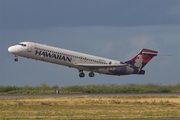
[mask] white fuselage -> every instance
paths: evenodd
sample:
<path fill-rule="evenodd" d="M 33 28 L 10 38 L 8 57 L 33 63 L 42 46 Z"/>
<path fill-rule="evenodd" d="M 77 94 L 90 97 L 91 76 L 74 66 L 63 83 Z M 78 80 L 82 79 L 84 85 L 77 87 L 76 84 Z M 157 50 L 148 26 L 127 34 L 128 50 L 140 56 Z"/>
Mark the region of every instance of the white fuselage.
<path fill-rule="evenodd" d="M 73 51 L 63 49 L 50 46 L 36 43 L 30 42 L 22 42 L 18 45 L 17 45 L 9 47 L 9 52 L 10 52 L 16 56 L 19 56 L 33 59 L 43 61 L 52 63 L 66 66 L 78 69 L 79 70 L 91 71 L 104 74 L 108 74 L 110 69 L 113 70 L 116 68 L 96 69 L 92 69 L 85 67 L 75 65 L 78 64 L 95 64 L 100 65 L 98 64 L 106 65 L 110 64 L 113 65 L 120 64 L 120 61 L 113 60 L 95 56 L 90 55 Z"/>

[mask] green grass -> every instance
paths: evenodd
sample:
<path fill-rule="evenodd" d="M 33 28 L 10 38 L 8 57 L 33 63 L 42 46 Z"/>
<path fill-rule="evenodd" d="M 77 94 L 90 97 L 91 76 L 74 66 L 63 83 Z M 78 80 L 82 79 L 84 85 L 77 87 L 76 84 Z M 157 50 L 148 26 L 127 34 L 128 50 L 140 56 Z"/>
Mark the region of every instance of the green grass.
<path fill-rule="evenodd" d="M 34 86 L 36 87 L 28 86 L 19 87 L 15 86 L 0 86 L 0 94 L 52 94 L 56 93 L 56 90 L 59 90 L 59 93 L 169 93 L 180 92 L 180 84 L 174 85 L 168 85 L 150 84 L 152 83 L 146 84 L 135 84 L 117 85 L 113 84 L 107 85 L 104 84 L 100 85 L 90 85 L 82 86 L 76 85 L 61 87 L 59 87 L 56 85 L 52 87 L 51 87 L 45 83 L 43 83 L 39 86 Z"/>

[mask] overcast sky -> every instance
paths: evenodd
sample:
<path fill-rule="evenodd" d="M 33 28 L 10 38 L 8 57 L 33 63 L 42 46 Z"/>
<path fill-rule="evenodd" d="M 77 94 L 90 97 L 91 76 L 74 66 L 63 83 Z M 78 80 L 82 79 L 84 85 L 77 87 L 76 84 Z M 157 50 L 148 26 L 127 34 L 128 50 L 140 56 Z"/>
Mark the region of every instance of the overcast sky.
<path fill-rule="evenodd" d="M 124 84 L 133 83 L 142 84 L 151 83 L 165 85 L 174 85 L 180 83 L 180 11 L 180 0 L 0 0 L 0 85 L 6 85 L 25 86 L 23 85 L 36 86 L 45 82 L 51 86 L 56 85 L 60 86 L 77 85 L 102 84 Z M 20 57 L 18 62 L 14 62 L 14 55 L 8 52 L 8 47 L 23 41 L 27 41 L 50 45 L 53 46 L 85 53 L 121 61 L 125 61 L 130 59 L 138 53 L 143 48 L 151 49 L 163 53 L 171 54 L 174 56 L 159 56 L 155 57 L 143 68 L 147 73 L 144 75 L 115 76 L 101 75 L 95 72 L 95 77 L 89 79 L 88 72 L 85 72 L 86 76 L 80 79 L 78 70 L 58 65 L 53 64 Z"/>

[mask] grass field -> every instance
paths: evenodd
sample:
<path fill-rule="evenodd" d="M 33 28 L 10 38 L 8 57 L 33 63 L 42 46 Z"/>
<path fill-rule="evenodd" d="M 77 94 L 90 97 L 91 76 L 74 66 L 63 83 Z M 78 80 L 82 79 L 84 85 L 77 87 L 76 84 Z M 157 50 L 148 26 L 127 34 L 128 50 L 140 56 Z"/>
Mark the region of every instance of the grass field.
<path fill-rule="evenodd" d="M 44 98 L 38 97 L 16 98 L 0 98 L 0 118 L 3 119 L 105 119 L 128 118 L 165 118 L 180 117 L 180 96 L 128 96 L 94 97 L 89 97 L 83 96 L 85 97 L 64 97 Z"/>
<path fill-rule="evenodd" d="M 59 90 L 59 93 L 173 93 L 180 92 L 180 84 L 172 85 L 162 85 L 149 83 L 147 84 L 128 84 L 120 85 L 112 84 L 104 85 L 106 84 L 96 85 L 86 85 L 84 86 L 74 85 L 62 87 L 60 87 L 56 85 L 51 87 L 45 83 L 41 83 L 41 85 L 39 86 L 30 86 L 26 85 L 21 87 L 13 86 L 0 86 L 0 94 L 53 94 L 57 91 L 55 90 Z"/>

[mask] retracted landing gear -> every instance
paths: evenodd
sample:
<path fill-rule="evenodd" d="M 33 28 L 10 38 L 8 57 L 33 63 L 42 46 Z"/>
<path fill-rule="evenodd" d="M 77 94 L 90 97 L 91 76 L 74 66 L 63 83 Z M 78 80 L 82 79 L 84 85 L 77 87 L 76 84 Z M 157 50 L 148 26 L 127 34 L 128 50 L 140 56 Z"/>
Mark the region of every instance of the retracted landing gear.
<path fill-rule="evenodd" d="M 92 72 L 90 72 L 89 75 L 89 77 L 94 77 L 94 73 Z"/>
<path fill-rule="evenodd" d="M 16 58 L 14 60 L 16 63 L 18 61 L 18 57 L 15 55 Z"/>
<path fill-rule="evenodd" d="M 81 78 L 85 76 L 86 75 L 82 72 L 84 71 L 79 70 L 80 74 L 79 72 L 79 77 L 81 77 Z"/>

